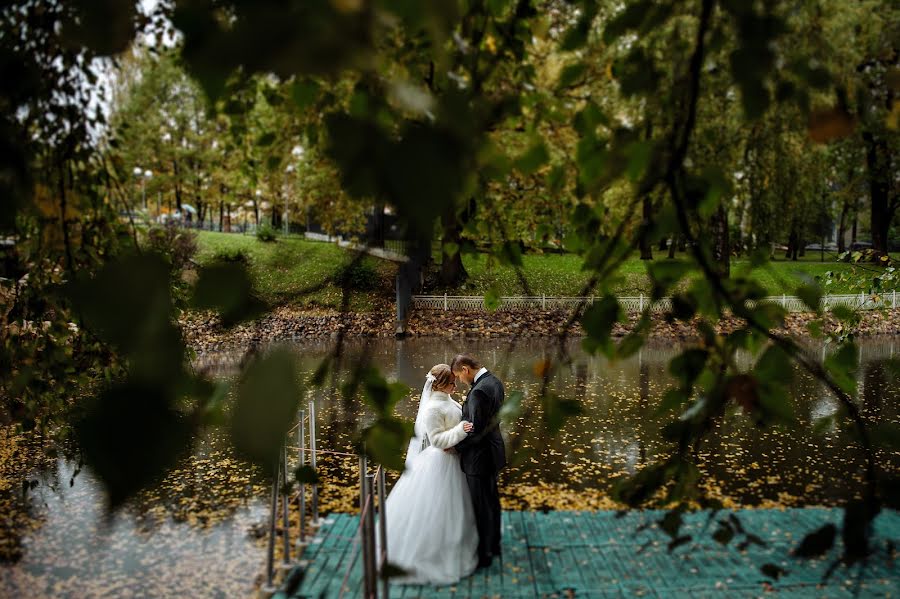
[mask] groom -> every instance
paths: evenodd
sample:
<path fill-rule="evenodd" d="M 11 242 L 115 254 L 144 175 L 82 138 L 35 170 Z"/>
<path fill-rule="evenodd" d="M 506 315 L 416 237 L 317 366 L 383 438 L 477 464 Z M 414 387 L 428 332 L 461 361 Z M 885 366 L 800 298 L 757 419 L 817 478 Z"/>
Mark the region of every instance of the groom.
<path fill-rule="evenodd" d="M 504 443 L 500 430 L 499 412 L 504 399 L 504 385 L 471 355 L 459 353 L 450 365 L 454 375 L 461 381 L 472 386 L 462 407 L 462 419 L 473 424 L 465 427 L 468 436 L 454 447 L 460 455 L 461 466 L 466 477 L 474 508 L 479 539 L 478 548 L 478 567 L 490 567 L 493 557 L 501 554 L 501 512 L 497 480 L 498 473 L 507 464 Z"/>

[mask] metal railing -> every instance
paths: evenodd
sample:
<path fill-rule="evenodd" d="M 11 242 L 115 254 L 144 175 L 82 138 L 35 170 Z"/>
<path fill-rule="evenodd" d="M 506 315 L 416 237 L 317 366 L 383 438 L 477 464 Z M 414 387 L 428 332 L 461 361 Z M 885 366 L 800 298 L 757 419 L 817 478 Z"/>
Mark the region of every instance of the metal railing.
<path fill-rule="evenodd" d="M 500 298 L 498 310 L 549 310 L 572 309 L 582 305 L 592 305 L 597 297 L 549 296 L 508 296 Z M 821 307 L 826 310 L 839 306 L 865 310 L 891 308 L 898 308 L 898 299 L 896 290 L 877 295 L 863 294 L 826 295 L 821 298 Z M 485 300 L 483 296 L 464 296 L 443 294 L 445 295 L 412 295 L 412 308 L 422 310 L 441 310 L 448 311 L 481 310 L 485 309 Z M 653 301 L 649 296 L 642 295 L 636 296 L 617 297 L 619 303 L 624 311 L 629 313 L 642 312 L 646 309 L 655 313 L 670 311 L 672 307 L 672 300 L 668 297 Z M 781 295 L 766 297 L 759 301 L 779 304 L 788 312 L 811 311 L 801 298 L 794 296 Z M 747 302 L 752 307 L 755 302 Z"/>
<path fill-rule="evenodd" d="M 357 555 L 362 548 L 363 592 L 365 599 L 389 598 L 389 579 L 382 576 L 380 594 L 378 587 L 378 573 L 388 562 L 385 505 L 387 495 L 385 470 L 379 464 L 372 475 L 368 473 L 369 466 L 366 456 L 353 453 L 318 449 L 317 444 L 316 409 L 315 401 L 311 400 L 298 411 L 298 423 L 287 432 L 286 438 L 296 432 L 297 447 L 283 443 L 274 467 L 271 494 L 265 583 L 261 590 L 263 595 L 270 597 L 277 592 L 275 554 L 280 501 L 283 540 L 282 558 L 278 568 L 285 574 L 296 566 L 307 567 L 306 561 L 291 562 L 289 515 L 290 505 L 296 503 L 299 514 L 295 556 L 298 561 L 308 543 L 308 529 L 316 530 L 329 522 L 319 518 L 318 486 L 316 482 L 309 484 L 300 481 L 298 491 L 291 497 L 289 489 L 288 450 L 296 450 L 299 467 L 310 465 L 315 471 L 318 454 L 358 457 L 360 472 L 360 521 L 354 546 L 355 553 L 348 566 L 341 588 L 341 597 L 345 594 L 347 580 L 357 560 Z M 379 530 L 376 542 L 376 516 Z"/>

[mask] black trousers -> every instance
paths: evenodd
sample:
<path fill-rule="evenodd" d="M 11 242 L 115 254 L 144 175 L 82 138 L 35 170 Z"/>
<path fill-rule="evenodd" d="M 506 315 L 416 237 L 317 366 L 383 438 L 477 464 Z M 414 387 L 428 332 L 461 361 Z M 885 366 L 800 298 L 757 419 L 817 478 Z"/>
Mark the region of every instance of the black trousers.
<path fill-rule="evenodd" d="M 501 512 L 497 479 L 497 475 L 476 476 L 467 474 L 466 479 L 474 509 L 477 529 L 479 537 L 478 550 L 478 557 L 480 561 L 487 561 L 492 555 L 499 556 L 501 543 Z"/>

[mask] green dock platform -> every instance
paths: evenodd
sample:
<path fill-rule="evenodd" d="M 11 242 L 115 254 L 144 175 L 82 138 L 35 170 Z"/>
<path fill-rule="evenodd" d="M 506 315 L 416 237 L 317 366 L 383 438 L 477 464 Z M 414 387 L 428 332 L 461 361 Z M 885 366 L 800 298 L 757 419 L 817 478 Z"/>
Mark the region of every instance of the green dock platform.
<path fill-rule="evenodd" d="M 768 592 L 779 597 L 900 597 L 900 579 L 894 562 L 885 549 L 900 540 L 900 514 L 885 510 L 875 522 L 877 554 L 863 566 L 838 566 L 825 583 L 822 578 L 841 550 L 840 533 L 833 549 L 821 559 L 795 559 L 789 553 L 807 533 L 831 521 L 840 528 L 842 511 L 834 508 L 778 509 L 719 511 L 711 521 L 707 512 L 686 513 L 680 534 L 692 537 L 669 552 L 669 537 L 656 525 L 663 511 L 630 511 L 619 517 L 615 512 L 503 512 L 503 559 L 450 587 L 391 585 L 390 597 L 462 598 L 466 597 L 513 598 L 552 597 L 651 597 L 655 598 L 756 597 Z M 343 514 L 330 515 L 303 557 L 309 562 L 300 585 L 289 593 L 283 590 L 274 596 L 278 599 L 338 597 L 348 568 L 350 573 L 342 596 L 361 597 L 362 574 L 356 534 L 359 517 Z M 747 536 L 737 533 L 725 546 L 712 538 L 719 521 L 735 515 L 744 530 L 763 542 L 747 542 Z M 766 576 L 759 568 L 770 563 L 784 571 L 776 581 Z"/>

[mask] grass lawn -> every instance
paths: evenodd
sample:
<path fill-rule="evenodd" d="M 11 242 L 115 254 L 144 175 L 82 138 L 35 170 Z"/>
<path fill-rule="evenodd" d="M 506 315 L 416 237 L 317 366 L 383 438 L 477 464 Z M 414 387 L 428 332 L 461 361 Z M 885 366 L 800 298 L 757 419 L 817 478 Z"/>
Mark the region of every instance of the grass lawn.
<path fill-rule="evenodd" d="M 589 273 L 582 271 L 582 261 L 579 256 L 568 254 L 528 254 L 523 257 L 524 274 L 533 295 L 577 296 L 589 278 Z M 855 279 L 875 274 L 846 263 L 832 261 L 820 262 L 818 252 L 794 262 L 782 259 L 777 259 L 754 271 L 753 276 L 771 295 L 792 294 L 805 277 L 824 277 L 827 271 L 852 273 L 855 269 Z M 502 295 L 523 295 L 524 291 L 513 268 L 490 264 L 485 256 L 464 256 L 464 265 L 470 277 L 459 289 L 436 288 L 428 292 L 438 294 L 446 293 L 482 295 L 493 285 L 499 286 Z M 647 271 L 647 263 L 635 257 L 623 263 L 611 285 L 611 290 L 621 296 L 635 296 L 641 293 L 649 294 L 651 287 Z M 745 274 L 751 267 L 748 259 L 734 259 L 731 266 L 733 275 Z M 853 293 L 848 284 L 838 285 L 833 284 L 825 289 L 827 293 Z M 679 253 L 675 260 L 686 260 L 684 253 Z M 655 260 L 667 260 L 663 255 Z M 867 269 L 876 268 L 869 265 L 863 265 Z"/>
<path fill-rule="evenodd" d="M 199 250 L 197 260 L 201 263 L 209 262 L 218 255 L 243 251 L 249 259 L 250 271 L 262 299 L 271 304 L 286 304 L 301 307 L 340 307 L 341 290 L 335 280 L 354 255 L 332 243 L 315 242 L 295 237 L 282 238 L 270 243 L 261 242 L 251 235 L 198 232 Z M 524 273 L 532 293 L 536 295 L 571 296 L 578 294 L 589 277 L 582 269 L 581 257 L 569 254 L 528 254 L 523 257 Z M 850 272 L 857 268 L 855 279 L 874 274 L 848 264 L 833 261 L 819 262 L 819 252 L 811 252 L 796 262 L 778 258 L 752 274 L 771 295 L 792 294 L 805 276 L 823 276 L 829 270 Z M 351 310 L 366 311 L 386 306 L 393 302 L 396 264 L 367 256 L 355 271 Z M 482 295 L 496 284 L 504 295 L 523 295 L 523 289 L 512 268 L 491 264 L 485 255 L 463 257 L 469 280 L 456 290 L 437 287 L 426 288 L 426 294 Z M 612 291 L 621 296 L 632 296 L 651 291 L 645 263 L 635 257 L 624 263 L 611 286 Z M 732 273 L 736 275 L 748 271 L 749 260 L 737 259 L 732 262 Z M 855 292 L 846 286 L 832 286 L 825 289 L 829 293 Z M 304 290 L 323 284 L 323 289 L 308 293 Z M 679 253 L 676 259 L 685 260 L 685 254 Z"/>
<path fill-rule="evenodd" d="M 336 282 L 343 268 L 352 262 L 353 254 L 331 243 L 315 242 L 296 237 L 280 237 L 274 242 L 260 242 L 255 236 L 201 231 L 198 235 L 198 253 L 195 259 L 202 264 L 212 261 L 219 255 L 241 251 L 249 258 L 249 270 L 261 299 L 272 305 L 283 304 L 305 307 L 322 307 L 339 308 L 341 303 L 341 288 Z M 350 306 L 353 311 L 368 311 L 383 305 L 385 299 L 392 301 L 396 264 L 366 256 L 354 271 L 355 287 Z M 322 285 L 321 289 L 307 293 L 306 290 Z"/>

